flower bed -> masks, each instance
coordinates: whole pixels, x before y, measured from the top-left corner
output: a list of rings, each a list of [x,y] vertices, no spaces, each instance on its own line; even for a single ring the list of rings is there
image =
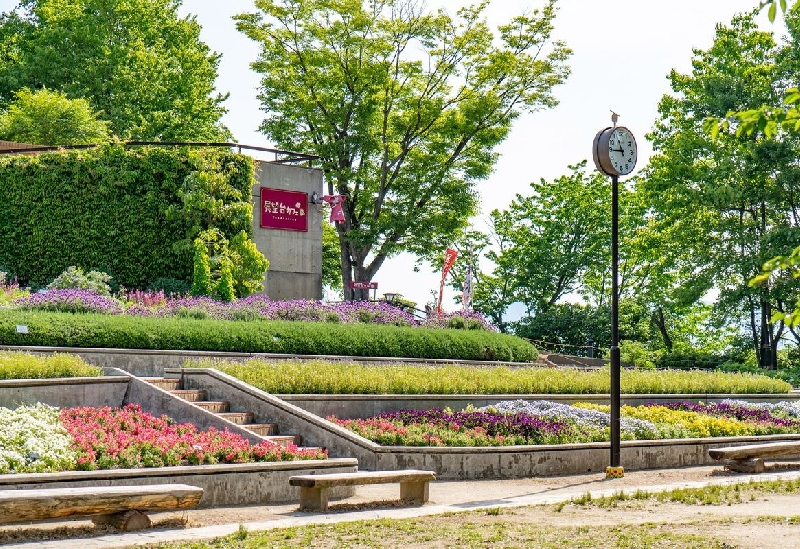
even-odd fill
[[[10,301],[11,306],[23,310],[41,310],[63,312],[89,312],[165,318],[173,317],[227,320],[280,320],[346,323],[364,323],[437,328],[481,329],[496,331],[480,314],[472,312],[460,312],[419,320],[402,308],[395,307],[385,302],[369,302],[365,301],[334,303],[306,300],[273,301],[264,295],[257,294],[228,302],[218,301],[208,297],[168,297],[162,292],[146,292],[137,290],[122,293],[117,297],[104,296],[92,290],[76,289],[51,289],[44,292],[21,296]]]
[[[589,404],[566,405],[544,401],[517,401],[503,401],[491,407],[454,412],[447,410],[403,410],[361,420],[339,419],[331,415],[327,419],[379,444],[403,446],[500,446],[530,444],[560,444],[609,441],[610,437],[610,420],[609,407]],[[622,440],[650,440],[722,436],[740,436],[800,433],[800,403],[755,404],[742,401],[727,400],[717,404],[678,403],[669,405],[622,406],[621,410],[620,431]]]
[[[177,424],[166,416],[156,417],[142,411],[139,405],[128,405],[120,409],[104,407],[80,407],[60,410],[43,404],[10,410],[0,407],[0,473],[45,472],[208,464],[323,459],[327,457],[326,452],[312,449],[305,449],[290,445],[286,447],[267,441],[252,445],[245,439],[233,433],[212,429],[200,431],[192,424]]]

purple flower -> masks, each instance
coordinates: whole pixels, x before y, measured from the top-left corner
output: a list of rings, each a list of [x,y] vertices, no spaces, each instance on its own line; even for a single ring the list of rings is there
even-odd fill
[[[21,309],[29,309],[78,313],[89,312],[109,314],[122,314],[123,306],[119,300],[101,295],[94,290],[74,289],[53,289],[33,294],[14,300],[14,305]]]

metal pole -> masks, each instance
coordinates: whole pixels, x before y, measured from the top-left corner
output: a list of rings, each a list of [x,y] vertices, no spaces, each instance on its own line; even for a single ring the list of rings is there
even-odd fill
[[[611,467],[620,467],[620,356],[618,327],[619,321],[618,259],[619,261],[618,238],[618,176],[612,175],[612,182],[612,298],[612,314],[610,358],[611,380],[610,394],[611,400],[610,422],[611,448],[610,463]]]

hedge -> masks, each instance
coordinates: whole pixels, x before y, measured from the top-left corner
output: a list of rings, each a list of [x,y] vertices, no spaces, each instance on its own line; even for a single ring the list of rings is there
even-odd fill
[[[416,327],[402,327],[372,324],[349,324],[258,320],[254,321],[200,320],[185,318],[158,318],[11,310],[7,309],[0,318],[0,345],[15,345],[114,348],[200,350],[229,352],[401,357],[439,359],[484,360],[527,362],[536,360],[538,352],[529,342],[513,336],[480,330],[431,329]],[[18,333],[15,325],[27,325],[27,333]]]
[[[557,368],[490,366],[478,368],[462,365],[438,365],[434,368],[426,365],[393,364],[385,365],[367,365],[350,362],[315,360],[287,360],[273,361],[254,359],[243,362],[211,359],[185,361],[185,367],[218,369],[264,391],[276,394],[559,394],[608,394],[610,390],[609,368],[589,372]],[[623,394],[782,394],[791,391],[790,384],[764,376],[747,374],[693,371],[623,370],[621,374],[621,389]]]
[[[115,282],[129,288],[144,288],[158,279],[190,280],[192,273],[192,251],[189,245],[175,245],[193,237],[207,227],[198,225],[196,208],[210,172],[220,177],[213,197],[229,206],[237,201],[250,203],[251,187],[254,181],[254,163],[249,157],[218,148],[171,148],[147,147],[128,149],[121,145],[110,145],[93,149],[0,157],[0,270],[16,275],[22,285],[38,288],[45,285],[71,265],[104,272],[113,275]],[[251,227],[228,227],[226,219],[206,219],[201,222],[219,227],[229,238],[244,228],[251,235]]]

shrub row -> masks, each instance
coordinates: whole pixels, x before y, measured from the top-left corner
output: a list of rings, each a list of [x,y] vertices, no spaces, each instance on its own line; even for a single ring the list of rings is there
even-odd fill
[[[378,366],[317,360],[311,361],[274,361],[252,360],[244,362],[201,360],[186,362],[189,367],[216,368],[260,389],[277,394],[607,394],[610,389],[610,377],[608,369],[586,372],[572,370],[534,367],[529,368],[446,366],[382,365]],[[624,370],[621,375],[621,391],[626,394],[781,394],[791,391],[791,384],[764,376],[751,374],[694,371],[690,372],[641,370]]]
[[[522,338],[481,330],[460,330],[413,328],[368,324],[343,324],[311,322],[198,320],[183,318],[157,318],[9,310],[5,310],[0,321],[0,344],[143,349],[177,349],[261,353],[273,353],[411,357],[437,359],[486,360],[529,362],[538,358],[537,350]],[[15,325],[27,325],[27,333],[18,333]]]
[[[49,356],[37,356],[22,352],[0,351],[0,379],[42,379],[72,377],[96,377],[102,375],[102,369],[88,364],[79,357],[74,355],[57,353]]]

